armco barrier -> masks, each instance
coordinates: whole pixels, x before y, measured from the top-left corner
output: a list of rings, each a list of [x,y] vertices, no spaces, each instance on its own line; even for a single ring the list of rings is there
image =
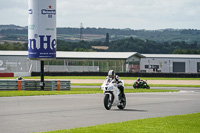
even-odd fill
[[[40,81],[30,80],[25,81],[27,80],[0,80],[0,90],[16,90],[20,91],[21,90],[33,90],[31,91],[37,90],[41,90],[40,83]],[[58,91],[62,90],[62,91],[66,90],[70,90],[71,89],[70,82],[71,81],[63,81],[57,80],[59,81],[45,81],[45,85],[44,90],[47,91],[53,91],[57,90]]]
[[[25,88],[25,82],[24,81],[12,80],[0,80],[0,90],[24,90]]]
[[[30,80],[26,81],[25,82],[25,90],[29,90],[32,91],[37,90],[41,90],[40,81]],[[45,81],[45,85],[44,90],[48,91],[47,90],[49,91],[53,89],[52,88],[51,81]]]
[[[70,90],[71,89],[70,85],[70,81],[65,81],[59,80],[57,81],[52,81],[52,90],[58,90],[56,91],[65,90]]]

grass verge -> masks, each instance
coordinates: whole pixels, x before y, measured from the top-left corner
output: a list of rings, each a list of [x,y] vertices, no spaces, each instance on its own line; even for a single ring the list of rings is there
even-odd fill
[[[177,85],[163,84],[150,84],[151,87],[189,87],[200,88],[200,85]],[[132,85],[131,84],[131,86],[132,86]]]
[[[174,116],[160,117],[156,118],[152,118],[136,120],[129,121],[118,123],[107,124],[94,126],[88,127],[71,129],[65,130],[53,131],[44,133],[199,133],[200,131],[200,113],[195,113],[197,114],[178,115]]]
[[[30,96],[47,95],[58,95],[75,94],[94,94],[103,93],[103,91],[101,89],[97,88],[71,88],[71,90],[69,91],[0,91],[0,97],[4,97],[21,96]],[[152,89],[146,90],[148,89],[125,89],[125,93],[132,93],[149,92],[177,92],[177,90],[164,90]]]
[[[150,84],[150,87],[193,87],[200,88],[200,85],[177,85],[163,84]],[[71,83],[72,86],[99,86],[99,87],[103,84],[101,83]],[[134,86],[131,84],[125,84],[125,86]]]

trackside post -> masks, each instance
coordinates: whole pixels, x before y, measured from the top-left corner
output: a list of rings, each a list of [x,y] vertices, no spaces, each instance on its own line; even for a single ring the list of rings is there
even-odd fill
[[[60,80],[58,80],[57,83],[57,91],[60,91]]]
[[[21,81],[18,80],[17,83],[17,90],[20,91],[21,89]]]

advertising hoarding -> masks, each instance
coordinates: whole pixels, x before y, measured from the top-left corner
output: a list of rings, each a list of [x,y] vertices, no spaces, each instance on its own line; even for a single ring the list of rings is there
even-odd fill
[[[56,49],[57,45],[56,40],[56,0],[28,0],[28,57],[31,59],[37,59],[42,60],[56,58]]]

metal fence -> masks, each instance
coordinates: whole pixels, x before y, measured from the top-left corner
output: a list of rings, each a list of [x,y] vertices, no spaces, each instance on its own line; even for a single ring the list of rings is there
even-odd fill
[[[0,80],[0,90],[24,90],[25,88],[25,82],[24,81],[10,80]]]
[[[121,77],[169,77],[186,78],[200,78],[200,72],[198,73],[145,73],[139,72],[141,73],[115,73]],[[107,72],[45,72],[45,76],[105,76],[105,77],[107,76]],[[32,71],[31,76],[40,76],[40,72],[33,72]]]
[[[29,81],[23,80],[0,80],[0,90],[31,90],[29,91],[37,90],[41,90],[40,81],[32,80],[27,80]],[[53,81],[45,81],[45,85],[44,90],[47,91],[53,91],[57,90],[58,91],[62,90],[62,91],[66,90],[70,90],[71,88],[71,86],[70,81],[55,80]]]

